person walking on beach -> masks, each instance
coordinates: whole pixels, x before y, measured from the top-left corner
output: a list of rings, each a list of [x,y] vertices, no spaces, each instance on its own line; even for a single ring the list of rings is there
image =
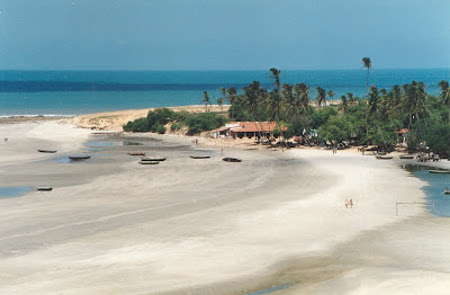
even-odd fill
[[[353,206],[353,202],[351,198],[349,202],[350,208],[354,207]]]
[[[348,199],[345,199],[345,208],[348,208],[349,203]]]

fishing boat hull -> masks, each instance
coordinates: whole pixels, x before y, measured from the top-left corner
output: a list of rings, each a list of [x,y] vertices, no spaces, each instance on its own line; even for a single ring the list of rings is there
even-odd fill
[[[437,174],[450,174],[450,170],[429,170],[430,173]]]
[[[223,161],[228,162],[242,162],[242,159],[229,157],[225,157],[227,158],[223,158]]]
[[[145,152],[127,152],[128,155],[133,156],[145,156]]]
[[[209,155],[199,156],[191,155],[190,158],[195,159],[209,159],[210,157]]]
[[[141,161],[146,162],[161,162],[166,160],[166,158],[141,158]]]
[[[400,159],[406,159],[404,160],[408,159],[412,159],[415,157],[412,155],[402,155],[401,154]]]
[[[86,160],[91,158],[91,156],[69,156],[69,159],[73,161],[81,161]]]
[[[56,150],[50,150],[38,149],[38,152],[45,153],[55,153],[58,151]]]
[[[142,165],[155,165],[159,164],[159,161],[140,161],[138,162]]]
[[[53,188],[51,187],[36,187],[36,190],[39,191],[52,191]]]
[[[389,160],[393,159],[393,156],[377,156],[376,158],[380,160]]]

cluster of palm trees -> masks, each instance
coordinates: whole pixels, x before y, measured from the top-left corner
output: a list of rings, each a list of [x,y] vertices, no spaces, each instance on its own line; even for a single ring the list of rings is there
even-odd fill
[[[363,67],[367,70],[366,84],[368,88],[367,97],[361,99],[349,92],[341,96],[340,104],[329,106],[328,99],[333,99],[335,94],[332,90],[328,91],[321,87],[316,87],[317,96],[315,100],[316,109],[311,101],[309,86],[305,83],[297,83],[292,85],[287,83],[281,84],[281,71],[275,68],[270,69],[271,77],[273,81],[272,89],[268,90],[256,81],[242,88],[242,94],[238,94],[236,87],[221,88],[222,95],[217,101],[220,106],[227,100],[230,104],[229,114],[232,119],[250,120],[255,122],[268,120],[275,121],[279,132],[283,136],[283,131],[287,127],[300,124],[302,128],[297,128],[296,135],[300,135],[300,130],[307,130],[318,125],[313,123],[315,114],[319,114],[327,108],[332,108],[337,110],[336,116],[345,116],[350,110],[354,110],[348,116],[360,116],[356,118],[349,118],[349,120],[363,122],[360,126],[355,126],[363,131],[368,141],[369,131],[379,130],[381,125],[385,125],[389,122],[398,122],[394,126],[401,125],[409,129],[419,126],[422,119],[430,115],[429,102],[430,97],[426,92],[424,84],[420,82],[413,82],[401,86],[396,85],[389,90],[379,89],[373,85],[369,85],[369,77],[372,63],[369,57],[362,58]],[[433,102],[446,107],[448,112],[447,121],[450,116],[450,97],[449,82],[441,81],[438,85],[442,90],[439,98],[435,97]],[[205,90],[204,95],[205,109],[212,100]]]

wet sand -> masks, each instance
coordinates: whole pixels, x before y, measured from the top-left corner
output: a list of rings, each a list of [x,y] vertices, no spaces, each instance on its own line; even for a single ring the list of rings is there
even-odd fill
[[[270,151],[253,151],[225,149],[222,156],[220,148],[196,146],[186,137],[160,136],[155,140],[142,135],[91,135],[91,131],[55,122],[0,125],[0,137],[8,132],[9,142],[0,144],[0,172],[1,186],[18,186],[50,183],[55,189],[51,192],[31,192],[21,197],[0,199],[0,294],[37,294],[245,294],[277,285],[294,284],[272,294],[409,294],[421,290],[434,294],[448,290],[450,278],[449,219],[431,216],[422,206],[405,206],[396,217],[395,201],[423,201],[422,182],[403,170],[393,161],[382,161],[352,153],[339,153],[333,157],[330,151],[308,150]],[[167,156],[167,161],[151,167],[137,164],[138,158],[127,156],[126,151],[146,150],[148,156]],[[55,158],[88,151],[93,157],[85,163],[69,163]],[[59,148],[55,155],[37,153],[35,148],[39,145]],[[207,160],[192,160],[188,155],[208,152],[212,157]],[[243,158],[243,163],[225,163],[221,159],[224,155]],[[345,208],[344,201],[350,198],[355,202],[353,208]],[[123,142],[139,142],[143,145],[124,145]]]

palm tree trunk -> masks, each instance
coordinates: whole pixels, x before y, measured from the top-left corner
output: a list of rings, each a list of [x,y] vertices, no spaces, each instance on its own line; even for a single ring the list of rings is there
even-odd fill
[[[367,68],[366,84],[366,88],[369,89],[369,68]]]

